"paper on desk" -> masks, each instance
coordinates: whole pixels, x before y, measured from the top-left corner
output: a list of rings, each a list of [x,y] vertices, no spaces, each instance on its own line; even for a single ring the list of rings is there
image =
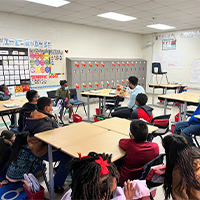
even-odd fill
[[[13,107],[19,107],[19,105],[18,105],[14,103],[15,104],[3,104],[3,106],[8,108]]]

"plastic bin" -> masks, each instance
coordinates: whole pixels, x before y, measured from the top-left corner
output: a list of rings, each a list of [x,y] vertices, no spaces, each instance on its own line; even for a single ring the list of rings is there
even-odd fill
[[[103,113],[103,109],[101,109],[101,113],[99,113],[99,108],[96,108],[96,115],[99,115]]]
[[[175,116],[175,122],[179,122],[179,114],[178,112]]]
[[[44,190],[43,186],[40,185],[41,189],[40,191],[36,193],[32,193],[27,189],[25,185],[23,185],[24,189],[25,189],[25,193],[28,199],[31,200],[44,200],[44,192],[45,188]]]
[[[171,124],[171,132],[173,133],[174,132],[175,124]]]
[[[82,121],[82,117],[77,114],[73,114],[75,115],[72,115],[73,119],[73,122],[77,123]]]

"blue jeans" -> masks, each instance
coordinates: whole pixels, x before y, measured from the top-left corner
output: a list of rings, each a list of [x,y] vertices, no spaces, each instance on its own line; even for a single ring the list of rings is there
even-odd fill
[[[199,135],[200,135],[200,125],[195,125],[191,124],[188,122],[180,122],[175,125],[174,134],[179,134],[180,136],[181,132],[182,129],[182,135],[189,141],[192,146],[196,146],[195,145],[193,142],[192,138],[192,134]]]
[[[53,161],[60,161],[60,163],[57,171],[54,177],[54,184],[59,187],[62,187],[68,175],[68,169],[66,168],[66,164],[73,158],[68,155],[64,153],[59,150],[54,152],[53,153]],[[40,157],[40,159],[44,159],[44,160],[48,161],[48,154],[47,152],[44,156]]]

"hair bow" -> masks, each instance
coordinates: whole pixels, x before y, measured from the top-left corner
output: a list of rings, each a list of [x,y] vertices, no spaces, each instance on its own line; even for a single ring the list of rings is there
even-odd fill
[[[92,157],[90,156],[82,156],[80,155],[82,154],[77,152],[80,159],[87,158],[88,157]]]
[[[105,175],[109,173],[109,171],[107,167],[107,166],[111,166],[107,163],[107,160],[103,161],[103,159],[100,155],[98,160],[95,160],[95,162],[101,165],[101,170],[100,174]]]

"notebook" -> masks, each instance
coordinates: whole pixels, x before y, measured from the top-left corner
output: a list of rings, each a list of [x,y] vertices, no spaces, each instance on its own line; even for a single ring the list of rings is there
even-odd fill
[[[115,95],[116,94],[116,90],[112,90],[108,93],[111,95]]]
[[[7,108],[14,107],[18,107],[21,106],[14,103],[12,104],[3,104],[3,106]]]

